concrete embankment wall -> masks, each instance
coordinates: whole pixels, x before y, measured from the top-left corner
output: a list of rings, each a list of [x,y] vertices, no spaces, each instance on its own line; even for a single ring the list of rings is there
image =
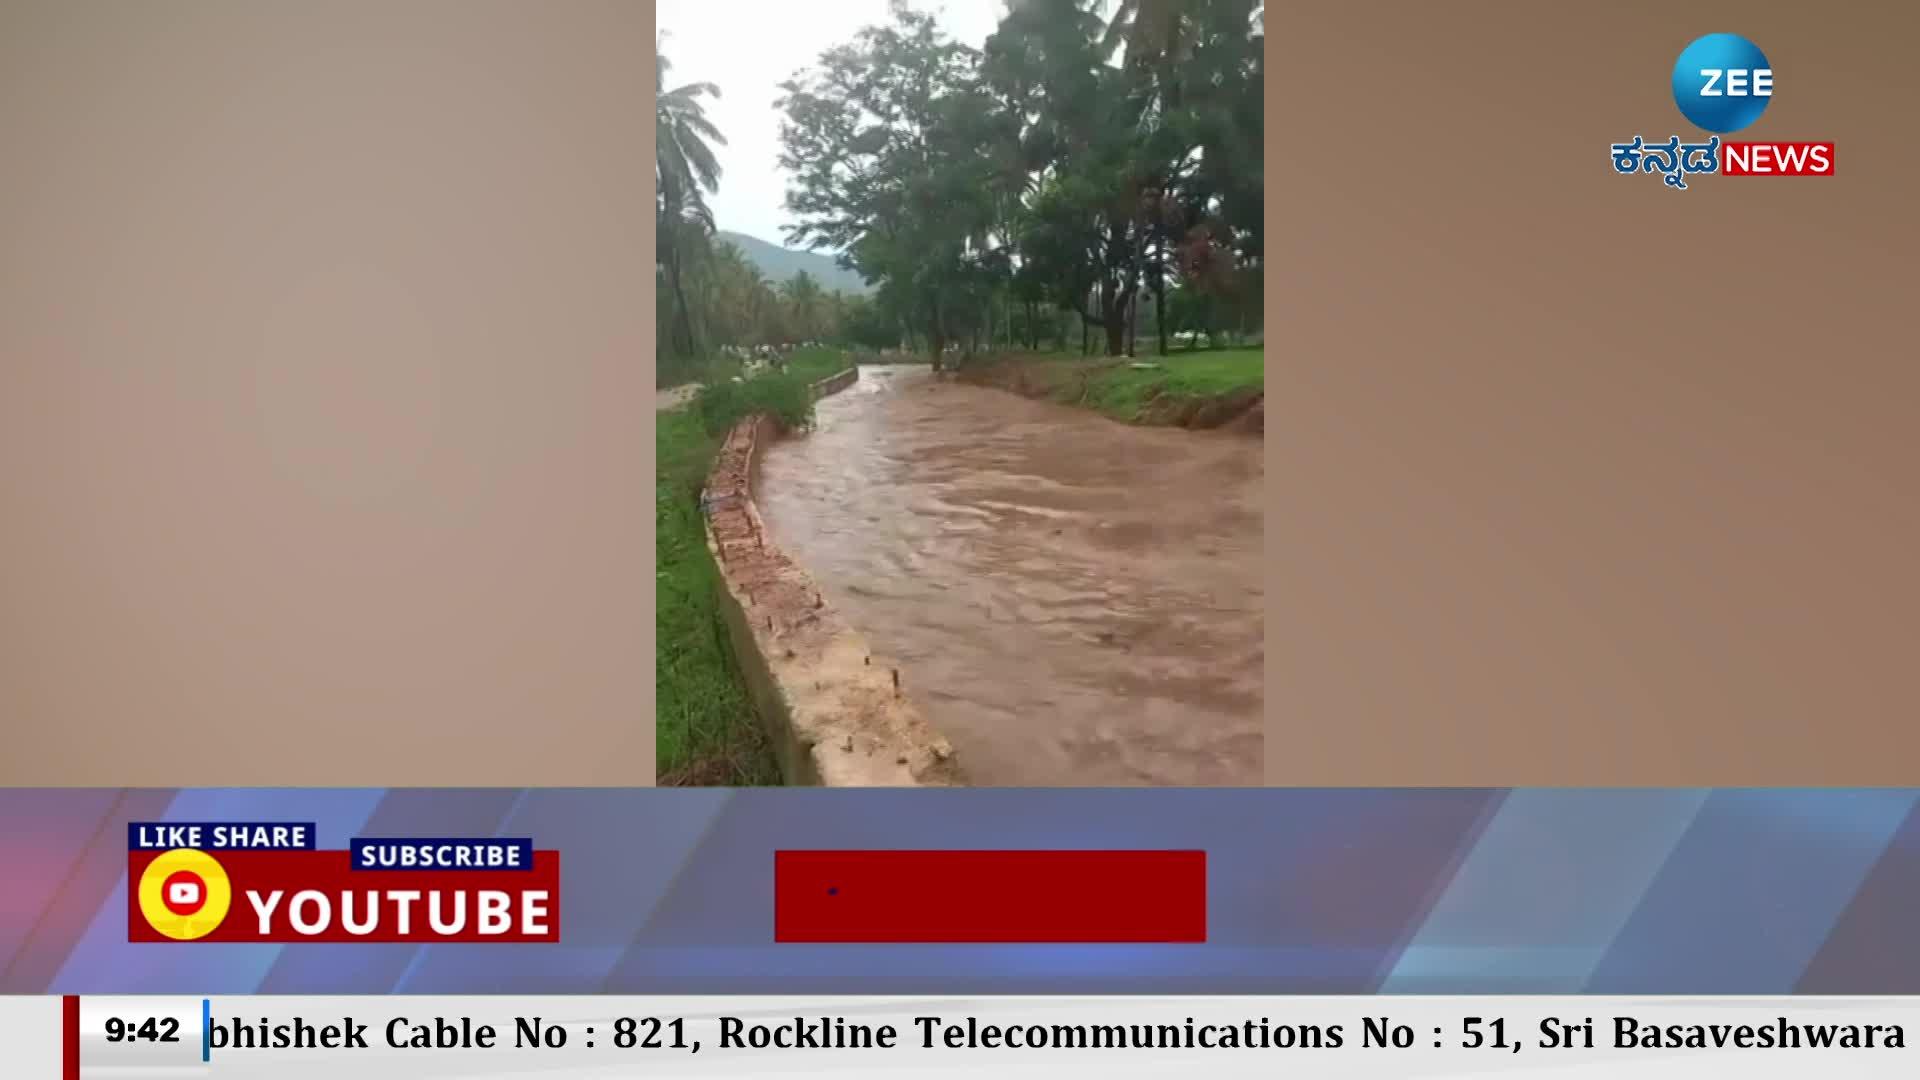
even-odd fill
[[[833,376],[815,383],[812,387],[813,397],[817,399],[839,392],[851,386],[858,381],[858,367],[845,370]]]
[[[729,434],[710,472],[705,494],[707,541],[721,572],[721,613],[759,716],[773,740],[783,774],[788,784],[832,786],[953,786],[965,783],[949,742],[939,735],[901,688],[896,672],[874,657],[867,641],[829,604],[812,578],[769,538],[752,495],[760,452],[781,434],[776,420],[764,413],[741,421]],[[858,381],[858,369],[850,369],[813,385],[816,398],[842,390]]]

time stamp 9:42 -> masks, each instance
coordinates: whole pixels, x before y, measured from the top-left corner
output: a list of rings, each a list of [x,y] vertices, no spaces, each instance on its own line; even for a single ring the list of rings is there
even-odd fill
[[[110,1016],[104,1023],[106,1042],[113,1043],[144,1042],[155,1043],[174,1043],[180,1041],[180,1021],[175,1017],[148,1017],[130,1020]]]

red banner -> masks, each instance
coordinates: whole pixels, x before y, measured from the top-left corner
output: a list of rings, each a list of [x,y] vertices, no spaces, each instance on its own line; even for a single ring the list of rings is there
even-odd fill
[[[779,851],[775,859],[775,939],[781,942],[896,943],[1192,943],[1207,940],[1206,855],[1204,851],[1129,850],[1005,851],[901,851]]]

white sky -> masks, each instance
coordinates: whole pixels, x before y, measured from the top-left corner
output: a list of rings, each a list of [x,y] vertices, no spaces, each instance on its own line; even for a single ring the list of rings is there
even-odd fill
[[[666,32],[662,47],[672,64],[668,88],[702,80],[718,84],[723,97],[707,105],[709,116],[727,139],[727,146],[715,148],[723,169],[719,192],[709,200],[719,227],[784,245],[780,227],[792,221],[783,208],[786,176],[776,163],[779,149],[778,85],[799,69],[811,66],[821,51],[851,39],[861,28],[887,21],[887,0],[656,0],[657,29]],[[1003,0],[917,0],[919,9],[936,11],[946,33],[977,49],[996,26],[1004,9]]]

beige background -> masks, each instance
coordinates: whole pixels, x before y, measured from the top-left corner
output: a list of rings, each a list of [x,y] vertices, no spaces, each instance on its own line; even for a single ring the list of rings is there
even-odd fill
[[[0,784],[652,784],[651,663],[651,7],[619,0],[434,0],[90,2],[0,1],[0,724]]]
[[[1920,780],[1920,575],[1920,499],[1916,499],[1915,97],[1908,59],[1920,29],[1920,5],[1890,3],[1452,0],[1443,3],[1314,1],[1269,5],[1270,445],[1269,783],[1280,784],[1878,784]],[[1671,100],[1670,68],[1687,41],[1722,30],[1759,43],[1778,73],[1775,101],[1743,138],[1836,141],[1833,179],[1700,178],[1682,193],[1649,176],[1614,176],[1606,148],[1635,135],[1693,138]]]
[[[81,3],[4,0],[0,24],[0,784],[651,784],[651,549],[650,8],[626,2]],[[1270,6],[1270,548],[1269,781],[1286,784],[1710,784],[1911,782],[1917,676],[1911,273],[1915,246],[1909,4],[1330,2]],[[1779,96],[1751,136],[1836,140],[1840,174],[1832,180],[1702,179],[1687,193],[1609,172],[1607,143],[1683,132],[1665,81],[1683,43],[1717,28],[1754,37],[1779,69]]]

